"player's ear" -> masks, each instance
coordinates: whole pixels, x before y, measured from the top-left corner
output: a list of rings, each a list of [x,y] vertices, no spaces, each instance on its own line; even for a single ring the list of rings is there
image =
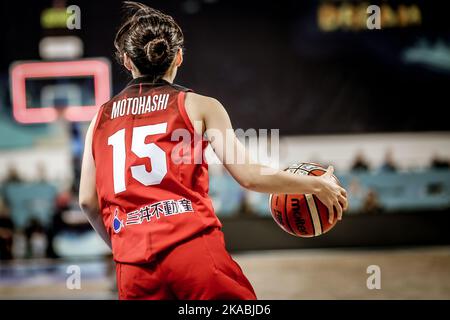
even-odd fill
[[[123,56],[123,63],[125,67],[128,71],[132,72],[133,67],[131,59],[130,59],[126,53],[124,53]]]
[[[182,48],[179,48],[177,52],[176,59],[175,57],[176,61],[176,67],[180,67],[182,65],[183,61],[183,52]]]

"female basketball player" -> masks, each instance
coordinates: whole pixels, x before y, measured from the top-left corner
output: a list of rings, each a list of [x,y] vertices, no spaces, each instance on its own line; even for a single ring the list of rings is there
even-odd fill
[[[114,39],[118,58],[134,78],[125,89],[99,109],[87,132],[81,177],[79,201],[91,224],[112,250],[117,270],[117,282],[120,299],[256,299],[253,288],[238,265],[226,251],[220,223],[214,212],[208,193],[208,166],[202,161],[196,163],[194,158],[203,152],[209,141],[200,139],[200,148],[192,139],[180,149],[180,136],[174,133],[186,132],[191,136],[202,137],[205,130],[214,129],[225,137],[232,125],[225,109],[218,101],[172,83],[183,60],[183,35],[180,28],[171,17],[139,3],[127,2],[128,15]],[[260,173],[268,167],[252,163],[243,145],[234,137],[226,139],[213,139],[209,142],[230,174],[245,188],[264,193],[314,193],[340,219],[347,206],[346,192],[332,179],[333,167],[320,177],[297,175],[278,170],[270,175]],[[230,149],[235,151],[238,159],[244,159],[244,164],[231,161]]]

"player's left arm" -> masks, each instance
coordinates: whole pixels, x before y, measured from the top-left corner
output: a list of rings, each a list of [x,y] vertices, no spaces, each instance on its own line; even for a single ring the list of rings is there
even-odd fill
[[[97,194],[96,189],[96,170],[92,152],[92,141],[93,131],[97,118],[97,114],[92,121],[87,131],[85,142],[80,182],[79,199],[79,204],[82,210],[87,217],[91,225],[108,246],[111,248],[111,240],[103,222],[102,218],[99,211]]]

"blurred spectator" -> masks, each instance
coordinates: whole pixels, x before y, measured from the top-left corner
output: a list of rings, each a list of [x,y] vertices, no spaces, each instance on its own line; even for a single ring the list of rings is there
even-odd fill
[[[58,258],[58,254],[54,251],[53,241],[56,235],[67,228],[67,224],[63,221],[63,213],[70,209],[71,206],[72,196],[70,192],[61,192],[56,198],[55,212],[54,212],[51,223],[48,229],[47,234],[48,240],[46,252],[47,257],[52,258]]]
[[[46,232],[45,234],[44,228],[39,220],[33,217],[29,221],[25,229],[25,234],[27,246],[27,256],[31,258],[40,258],[44,257],[48,242]]]
[[[4,182],[5,185],[9,183],[18,183],[22,182],[22,180],[16,168],[12,165],[10,165],[5,179]]]
[[[12,221],[9,215],[9,209],[2,198],[0,198],[0,260],[9,260],[13,257],[12,253],[12,249],[14,230],[14,226]]]
[[[369,166],[362,152],[358,152],[355,158],[355,159],[351,168],[352,171],[357,172],[364,172],[369,170]]]
[[[357,177],[353,176],[350,182],[349,181],[348,192],[352,199],[357,199],[362,201],[364,193],[364,189],[359,180]]]
[[[386,152],[384,162],[381,167],[380,170],[384,172],[396,172],[398,169],[396,164],[393,158],[393,154],[391,149],[388,149]]]
[[[434,155],[431,161],[431,168],[434,169],[448,169],[450,168],[450,164],[449,160],[443,158],[438,155]]]
[[[362,207],[362,213],[367,214],[377,214],[381,213],[385,210],[384,209],[379,200],[378,195],[374,190],[369,190],[364,200]]]
[[[47,171],[45,166],[44,163],[40,162],[37,165],[37,182],[42,183],[48,183],[47,175]]]

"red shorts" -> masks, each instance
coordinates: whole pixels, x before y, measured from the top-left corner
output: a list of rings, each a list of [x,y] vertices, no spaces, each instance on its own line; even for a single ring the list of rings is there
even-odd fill
[[[242,299],[253,300],[257,298],[250,283],[243,273],[239,265],[234,261],[226,250],[223,234],[219,229],[213,228],[183,243],[164,253],[154,262],[143,265],[117,263],[116,270],[119,299],[172,299],[189,300],[224,299]]]

